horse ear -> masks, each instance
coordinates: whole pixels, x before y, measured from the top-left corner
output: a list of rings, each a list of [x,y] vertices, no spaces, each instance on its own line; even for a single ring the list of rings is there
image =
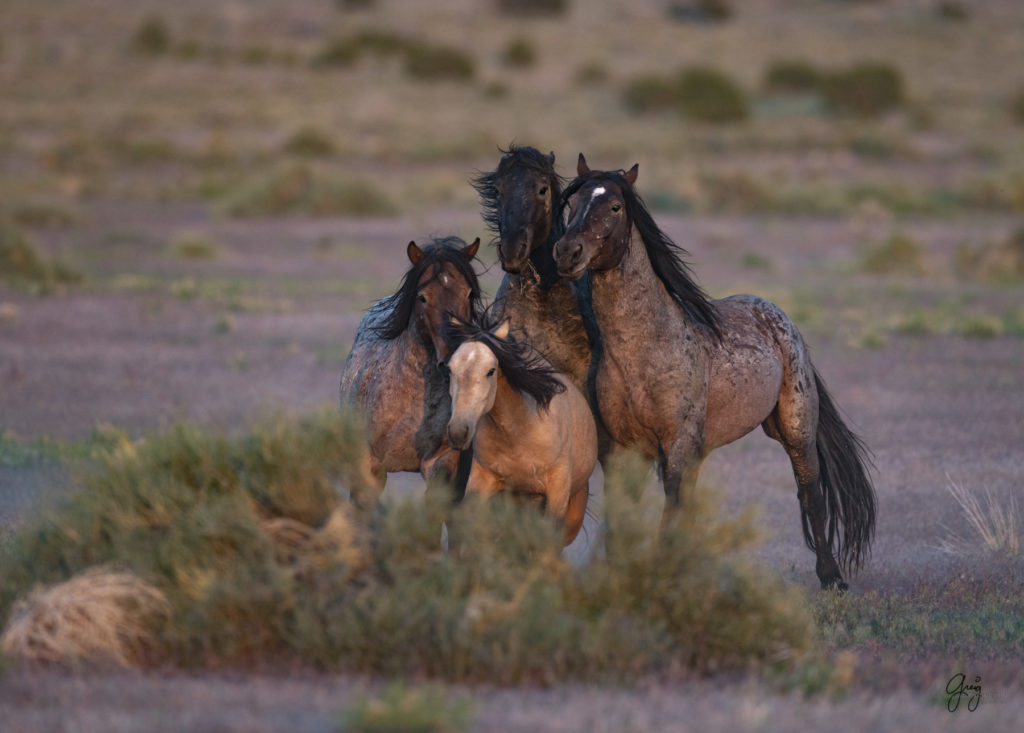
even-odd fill
[[[504,340],[508,338],[510,331],[510,319],[504,319],[491,333],[499,339]]]
[[[407,254],[410,261],[413,265],[419,264],[423,257],[423,252],[421,248],[417,246],[414,241],[410,241],[407,247]]]
[[[632,186],[635,185],[638,175],[638,162],[628,171],[624,175],[625,180]]]
[[[584,156],[582,152],[578,155],[577,170],[577,175],[581,176],[585,175],[590,172],[590,168],[588,166]]]
[[[552,151],[550,151],[547,157],[552,165],[554,164],[555,160],[555,153]]]
[[[473,242],[465,247],[461,250],[463,254],[468,258],[466,259],[472,260],[476,256],[479,246],[480,242],[480,238],[478,236]]]

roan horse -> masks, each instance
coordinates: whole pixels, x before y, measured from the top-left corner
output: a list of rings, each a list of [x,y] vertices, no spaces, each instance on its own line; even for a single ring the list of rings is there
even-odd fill
[[[572,285],[559,277],[553,254],[553,245],[564,233],[561,198],[563,182],[554,169],[554,152],[546,155],[531,147],[513,145],[503,154],[495,171],[478,175],[472,182],[480,197],[485,224],[496,233],[499,261],[506,273],[496,293],[494,307],[497,319],[509,318],[513,330],[525,334],[526,340],[546,357],[558,371],[564,373],[579,389],[584,390],[591,356],[591,349]]]
[[[847,428],[809,357],[803,339],[794,324],[776,305],[753,295],[740,295],[710,301],[692,278],[680,256],[687,254],[658,229],[634,188],[638,165],[627,172],[590,171],[581,153],[576,178],[565,190],[569,211],[566,233],[554,248],[560,274],[575,280],[590,270],[592,307],[604,354],[589,387],[596,393],[600,419],[617,444],[635,447],[659,463],[669,508],[680,504],[680,492],[693,490],[701,461],[716,448],[740,438],[759,425],[786,449],[796,477],[805,542],[816,555],[816,573],[823,587],[846,589],[839,563],[848,571],[856,570],[868,551],[875,524],[875,493],[867,472],[867,447]]]
[[[479,246],[479,239],[468,245],[457,237],[438,238],[422,248],[410,241],[406,251],[411,264],[397,292],[374,303],[361,322],[340,378],[340,404],[354,407],[366,422],[368,448],[362,472],[364,485],[373,487],[375,496],[358,498],[360,504],[370,504],[379,497],[389,472],[419,471],[429,483],[434,479],[456,480],[456,466],[468,469],[470,454],[461,456],[443,443],[450,411],[447,373],[443,365],[449,354],[442,332],[448,313],[469,321],[481,315],[480,287],[472,263]]]
[[[510,324],[507,319],[489,331],[475,323],[466,323],[453,318],[446,330],[452,352],[449,362],[452,412],[448,427],[448,439],[454,448],[472,448],[474,457],[465,492],[489,496],[503,490],[526,499],[537,497],[547,513],[563,522],[563,541],[566,546],[574,540],[582,526],[588,498],[588,481],[597,460],[596,424],[583,393],[530,346],[510,336]]]

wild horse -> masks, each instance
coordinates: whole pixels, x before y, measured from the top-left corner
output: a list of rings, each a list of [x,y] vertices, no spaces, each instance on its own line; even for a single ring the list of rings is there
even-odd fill
[[[528,499],[537,497],[546,512],[564,523],[563,544],[572,543],[581,528],[588,499],[588,481],[597,459],[596,427],[591,410],[581,391],[529,345],[511,336],[508,319],[489,330],[476,323],[466,323],[453,318],[446,329],[452,354],[449,361],[452,411],[448,427],[449,441],[454,448],[472,448],[473,460],[465,492],[489,496],[502,490]]]
[[[479,246],[479,239],[468,245],[457,237],[438,238],[421,248],[411,241],[406,248],[411,265],[397,292],[374,303],[360,324],[340,378],[340,405],[354,407],[366,421],[368,450],[363,471],[364,485],[374,487],[375,496],[356,498],[364,505],[377,500],[389,472],[420,471],[429,484],[434,478],[455,481],[457,466],[468,470],[470,454],[461,456],[445,444],[444,437],[450,413],[448,381],[444,363],[449,354],[443,335],[444,320],[450,314],[467,321],[479,317],[482,309],[479,283],[472,264]]]
[[[846,426],[809,357],[803,338],[791,320],[775,305],[755,295],[738,295],[720,300],[708,300],[681,258],[685,253],[658,228],[634,188],[639,166],[626,171],[591,171],[581,153],[576,178],[565,191],[569,214],[566,231],[553,251],[560,274],[573,280],[591,272],[591,304],[603,355],[588,386],[599,407],[598,417],[616,443],[636,448],[659,463],[669,508],[680,505],[680,493],[693,490],[701,461],[716,448],[740,438],[759,425],[787,450],[796,478],[805,542],[816,555],[816,571],[822,587],[846,588],[840,569],[856,570],[869,549],[875,523],[875,493],[867,472],[868,456],[864,443]]]

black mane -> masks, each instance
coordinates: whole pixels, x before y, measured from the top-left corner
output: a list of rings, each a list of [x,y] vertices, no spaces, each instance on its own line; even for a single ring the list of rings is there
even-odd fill
[[[373,326],[373,332],[382,339],[391,340],[401,335],[409,325],[421,277],[430,268],[433,274],[436,278],[443,264],[451,264],[471,288],[471,313],[474,319],[480,316],[482,310],[481,293],[477,275],[472,265],[472,261],[461,252],[468,244],[456,235],[431,239],[430,243],[422,247],[423,257],[406,272],[397,291],[383,301],[387,314],[380,323]]]
[[[530,395],[542,408],[546,408],[554,396],[565,391],[565,386],[557,377],[558,372],[537,352],[525,342],[519,341],[512,335],[505,339],[498,338],[481,324],[482,318],[469,323],[459,323],[449,320],[445,327],[444,336],[449,349],[453,352],[464,342],[480,342],[485,344],[494,354],[505,378],[515,391]]]
[[[672,297],[692,320],[710,330],[716,338],[721,338],[720,320],[703,289],[697,284],[686,260],[691,254],[675,243],[656,225],[643,200],[625,178],[623,170],[615,171],[592,171],[573,180],[563,194],[563,209],[570,197],[589,181],[600,179],[614,182],[622,191],[629,225],[637,227],[654,271]]]
[[[549,156],[530,146],[517,146],[513,143],[506,149],[498,148],[502,156],[496,169],[491,172],[480,172],[471,179],[470,183],[479,195],[482,209],[481,216],[488,229],[496,235],[490,244],[495,243],[502,235],[497,182],[515,168],[525,168],[536,171],[547,178],[554,204],[548,241],[532,251],[530,260],[539,276],[541,288],[546,289],[558,280],[557,266],[553,256],[553,245],[565,234],[563,188],[565,181],[555,170],[553,162]]]

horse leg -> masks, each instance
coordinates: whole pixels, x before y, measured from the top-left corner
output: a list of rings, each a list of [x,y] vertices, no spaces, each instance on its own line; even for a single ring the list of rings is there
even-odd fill
[[[582,526],[589,496],[589,480],[585,480],[579,484],[573,487],[568,502],[564,522],[563,546],[567,546],[574,541]]]
[[[366,450],[360,459],[358,472],[360,487],[351,492],[350,499],[360,509],[369,509],[375,506],[384,490],[387,476],[380,459],[373,455],[370,450]]]
[[[659,462],[666,499],[665,511],[663,515],[663,522],[680,509],[685,496],[693,494],[702,459],[702,450],[701,441],[694,435],[682,435],[672,444],[667,452],[662,452]]]
[[[763,424],[763,428],[768,435],[781,443],[789,456],[797,484],[805,540],[808,546],[816,554],[816,573],[823,589],[833,588],[845,591],[848,586],[833,555],[827,538],[825,498],[819,482],[820,474],[816,438],[816,419],[808,422],[789,419],[791,410],[787,409],[785,400],[780,399],[779,404]]]

